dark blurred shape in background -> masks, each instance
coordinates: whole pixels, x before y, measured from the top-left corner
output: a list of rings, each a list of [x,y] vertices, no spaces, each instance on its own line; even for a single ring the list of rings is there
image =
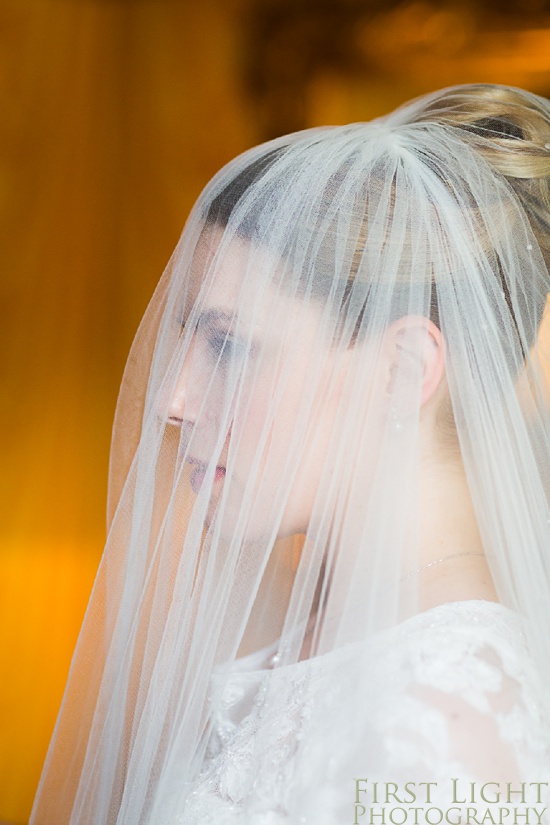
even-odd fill
[[[478,81],[497,82],[530,87],[543,95],[550,85],[550,4],[545,0],[469,0],[404,0],[258,0],[244,5],[249,8],[242,16],[245,45],[244,76],[261,132],[265,139],[318,123],[325,113],[346,119],[366,119],[372,112],[385,113],[391,105],[439,86]]]

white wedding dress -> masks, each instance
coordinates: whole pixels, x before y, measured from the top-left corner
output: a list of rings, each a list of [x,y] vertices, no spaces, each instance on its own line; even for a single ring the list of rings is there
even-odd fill
[[[355,684],[354,669],[367,644],[352,645],[286,667],[272,668],[274,647],[237,660],[230,669],[218,669],[211,686],[215,720],[207,759],[193,791],[185,802],[177,800],[178,790],[172,788],[166,818],[154,820],[165,825],[235,825],[276,825],[306,823],[333,825],[354,822],[355,778],[371,782],[434,782],[432,802],[448,808],[451,777],[461,783],[550,781],[550,754],[544,749],[549,737],[544,729],[535,678],[518,617],[500,604],[482,601],[464,601],[442,605],[412,617],[368,643],[367,653],[373,669],[364,692],[369,721],[360,741],[367,743],[364,749],[350,748],[344,720],[346,696]],[[310,734],[325,730],[324,739]]]

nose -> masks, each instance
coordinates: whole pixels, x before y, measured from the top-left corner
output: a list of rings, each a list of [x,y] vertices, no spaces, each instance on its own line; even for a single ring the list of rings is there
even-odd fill
[[[168,422],[172,424],[180,425],[183,421],[185,406],[185,386],[181,374],[180,374],[174,391],[171,398],[168,413]]]
[[[185,420],[194,423],[196,412],[193,412],[190,388],[191,384],[190,377],[193,353],[193,344],[191,344],[186,355],[175,384],[171,397],[168,409],[168,414],[167,418],[169,423],[177,425],[181,425]]]

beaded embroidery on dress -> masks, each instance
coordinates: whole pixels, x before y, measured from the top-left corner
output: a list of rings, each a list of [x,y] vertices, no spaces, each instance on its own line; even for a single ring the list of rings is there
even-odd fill
[[[183,810],[168,822],[178,825],[235,824],[280,825],[296,822],[336,825],[353,821],[354,777],[368,777],[370,782],[420,782],[428,777],[439,786],[432,791],[432,802],[448,807],[451,777],[462,783],[546,779],[550,760],[533,673],[518,616],[495,602],[468,601],[443,605],[416,616],[374,639],[362,652],[354,644],[326,655],[275,670],[266,670],[274,649],[254,653],[214,677],[214,725],[207,763]],[[338,708],[346,703],[359,655],[372,658],[372,680],[366,702],[370,703],[372,725],[364,733],[377,743],[366,762],[360,753],[346,753],[345,735],[326,720],[339,720]],[[322,721],[327,727],[327,752],[301,755],[302,775],[296,775],[293,757],[303,740],[307,749],[307,726]],[[456,747],[456,731],[450,730],[450,704],[464,733],[460,753]],[[299,795],[300,820],[288,819],[289,801]],[[264,716],[264,699],[268,690],[279,698]],[[484,726],[487,739],[485,753],[480,730]]]

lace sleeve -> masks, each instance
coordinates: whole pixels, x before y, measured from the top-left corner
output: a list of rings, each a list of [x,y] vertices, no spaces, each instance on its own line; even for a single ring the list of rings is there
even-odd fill
[[[178,825],[237,825],[286,825],[304,823],[335,825],[353,822],[358,781],[362,806],[376,782],[379,788],[396,785],[398,798],[406,783],[432,783],[431,803],[446,810],[456,796],[486,783],[545,782],[550,762],[533,670],[517,617],[500,605],[482,602],[464,602],[442,606],[413,618],[371,642],[367,648],[350,646],[319,657],[277,670],[233,673],[225,683],[209,758],[194,790],[176,817],[165,820]],[[364,692],[364,721],[350,729],[347,708],[358,683]],[[484,815],[478,804],[487,804],[474,799],[471,808]],[[367,660],[369,679],[360,678]],[[371,821],[357,816],[357,825]]]
[[[497,781],[508,782],[533,776],[548,764],[541,734],[542,720],[537,697],[535,675],[516,617],[497,611],[498,617],[478,603],[447,605],[443,616],[437,617],[432,611],[417,622],[413,630],[401,633],[393,652],[388,652],[386,670],[389,682],[399,681],[399,689],[393,697],[391,691],[381,696],[382,707],[377,726],[390,770],[420,773],[437,778],[460,776],[475,781]]]
[[[357,805],[356,823],[371,822],[369,808],[376,812],[374,822],[388,822],[390,808],[401,805],[407,811],[412,801],[419,809],[450,810],[452,822],[543,822],[550,809],[547,738],[534,669],[526,648],[519,618],[499,605],[481,602],[463,602],[443,606],[416,617],[380,638],[368,653],[372,658],[371,676],[364,685],[365,724],[360,735],[350,730],[337,732],[327,750],[332,750],[333,774],[321,794],[311,795],[302,804],[303,815],[314,816],[313,821],[327,825],[354,820],[351,798]],[[515,809],[523,811],[531,804],[531,817],[516,819]],[[338,716],[338,698],[332,711],[325,707],[325,717]],[[360,744],[351,752],[349,746],[351,737]],[[322,769],[317,758],[311,777]],[[428,795],[425,785],[431,783]]]

